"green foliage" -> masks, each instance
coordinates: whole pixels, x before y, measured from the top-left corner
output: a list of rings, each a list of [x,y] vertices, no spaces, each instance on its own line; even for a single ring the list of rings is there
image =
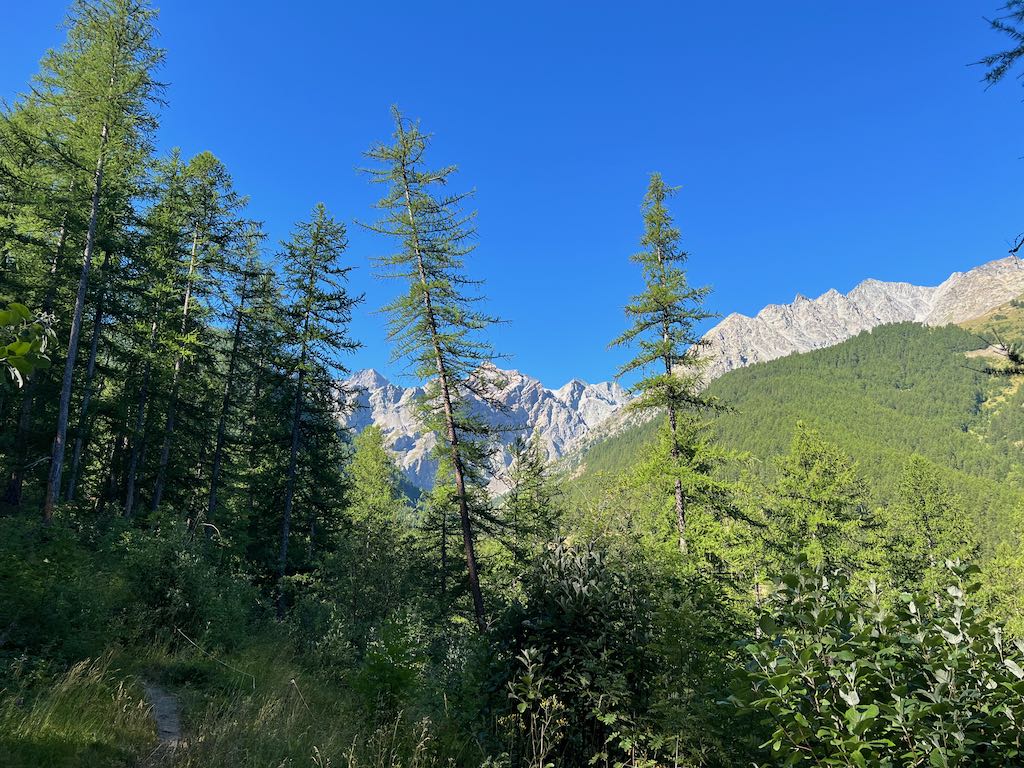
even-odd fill
[[[35,768],[40,765],[55,768],[103,768],[135,765],[136,756],[155,742],[154,726],[140,686],[113,666],[110,655],[94,660],[86,659],[75,664],[51,681],[21,662],[13,665],[6,694],[0,701],[0,756],[6,768]]]
[[[612,346],[637,345],[639,354],[623,366],[618,375],[647,370],[655,364],[661,369],[641,379],[631,390],[638,394],[631,406],[639,409],[662,408],[677,411],[687,406],[704,405],[699,395],[699,353],[702,343],[696,325],[713,316],[703,308],[703,303],[710,291],[709,287],[695,288],[689,285],[684,266],[688,255],[680,246],[680,235],[665,204],[677,189],[666,185],[659,173],[652,173],[642,206],[645,228],[641,243],[643,249],[631,258],[642,267],[645,286],[643,293],[633,297],[625,309],[626,316],[634,322],[624,333],[612,342]]]
[[[1024,464],[1020,460],[1019,441],[1024,440],[1024,422],[1019,417],[1024,390],[1007,379],[993,379],[964,359],[985,342],[957,327],[927,328],[911,323],[876,328],[831,348],[788,357],[730,372],[711,384],[709,394],[729,404],[731,409],[716,413],[711,420],[720,447],[752,456],[745,466],[757,479],[770,483],[774,467],[772,457],[787,452],[795,424],[801,420],[857,463],[867,483],[866,504],[873,509],[894,503],[906,460],[915,453],[930,461],[962,497],[964,516],[973,522],[985,551],[990,551],[1010,530],[1009,518],[1024,496]],[[599,473],[616,474],[635,463],[645,447],[656,443],[659,425],[653,421],[631,427],[590,449],[583,457],[584,471],[574,482],[574,493],[587,497]]]
[[[1006,624],[1007,635],[1016,638],[1024,638],[1024,502],[1011,517],[1009,534],[998,544],[992,557],[983,564],[982,595],[991,617]]]
[[[126,531],[118,536],[112,552],[123,572],[130,601],[125,608],[126,639],[134,641],[176,643],[191,640],[213,649],[235,648],[243,644],[253,621],[261,612],[259,594],[246,582],[218,570],[203,553],[200,545],[179,522],[167,521],[164,528],[147,531]]]
[[[884,526],[881,536],[886,567],[886,577],[901,590],[913,593],[941,591],[947,576],[944,564],[947,560],[970,562],[976,558],[978,547],[978,539],[971,520],[963,514],[961,497],[939,468],[916,454],[908,460],[898,488],[896,502],[884,510]]]
[[[539,435],[536,431],[528,440],[517,438],[510,447],[511,461],[506,480],[508,489],[503,498],[502,522],[505,529],[503,535],[518,560],[523,563],[555,536],[561,513],[561,489],[557,478],[553,476]]]
[[[43,533],[36,524],[21,519],[0,519],[0,624],[4,629],[4,654],[18,652],[46,658],[58,663],[98,657],[120,632],[122,611],[131,599],[124,573],[119,571],[108,558],[96,557],[94,551],[73,532],[64,528]]]
[[[638,347],[637,355],[621,367],[619,376],[637,371],[646,374],[630,389],[636,396],[628,407],[644,412],[662,408],[667,412],[669,435],[663,462],[666,474],[674,479],[672,491],[679,549],[685,552],[688,546],[687,535],[688,500],[684,495],[682,475],[693,476],[693,463],[687,460],[685,411],[708,408],[711,404],[702,391],[700,349],[705,343],[695,328],[700,322],[713,316],[702,307],[710,288],[691,288],[683,268],[687,255],[679,245],[680,236],[665,205],[666,199],[676,191],[666,185],[659,174],[653,173],[643,203],[645,230],[641,243],[644,249],[632,257],[642,268],[646,288],[625,307],[626,316],[634,322],[624,333],[612,342],[612,346],[631,345]],[[659,369],[650,374],[651,365]]]
[[[654,632],[654,606],[641,585],[642,574],[611,564],[599,549],[561,542],[549,549],[526,580],[524,604],[512,610],[497,634],[506,657],[508,692],[518,724],[512,735],[529,735],[530,744],[515,743],[514,749],[528,749],[536,760],[551,761],[557,765],[585,765],[592,759],[621,760],[633,747],[646,748],[652,722],[651,697],[658,662],[651,649]],[[536,740],[543,738],[548,745],[542,748]]]
[[[5,310],[0,310],[0,328],[5,329],[0,341],[0,365],[4,366],[8,378],[18,387],[23,386],[26,377],[31,376],[35,370],[49,368],[50,360],[46,353],[53,336],[48,317],[34,316],[22,303],[10,302]]]
[[[504,499],[488,495],[495,433],[480,416],[479,402],[496,404],[491,324],[467,265],[476,244],[469,195],[449,192],[455,168],[426,166],[430,137],[396,111],[393,141],[371,148],[371,178],[385,188],[374,230],[396,246],[375,265],[405,287],[386,309],[394,352],[423,380],[422,425],[437,437],[438,483],[411,508],[382,431],[372,426],[353,439],[337,424],[352,315],[362,298],[348,293],[347,230],[322,204],[296,226],[272,265],[261,258],[265,243],[227,169],[213,154],[154,156],[162,51],[155,47],[155,10],[141,0],[74,0],[63,45],[47,54],[28,93],[0,111],[0,362],[19,386],[0,390],[0,463],[7,479],[0,528],[0,763],[5,765],[357,766],[554,768],[584,766],[747,765],[761,742],[747,743],[767,712],[786,738],[766,757],[840,764],[992,764],[991,755],[1019,762],[1021,653],[978,619],[980,608],[1022,633],[1021,381],[1005,371],[997,382],[964,358],[986,357],[978,338],[955,328],[883,327],[837,347],[733,373],[700,394],[698,332],[708,290],[688,285],[685,253],[666,205],[673,191],[655,173],[644,200],[640,264],[645,288],[625,307],[630,326],[618,340],[636,351],[622,371],[642,373],[636,405],[656,417],[591,450],[569,503],[537,437],[515,444]],[[787,569],[799,553],[824,566],[860,566],[853,589],[805,568],[774,597],[741,689],[742,709],[719,707],[770,572]],[[153,752],[153,723],[139,691],[144,680],[171,688],[183,703],[188,742],[173,753]],[[985,589],[966,603],[964,583],[911,602],[892,593],[945,587],[944,558],[972,558],[980,550]],[[1021,308],[1011,303],[983,319],[1010,342]],[[68,339],[63,377],[40,375],[54,338]],[[702,424],[693,413],[717,397],[737,405]],[[866,587],[866,571],[876,571],[891,593]],[[45,526],[31,519],[43,499]]]
[[[369,425],[354,438],[354,453],[347,469],[351,486],[348,492],[348,514],[356,523],[365,525],[370,528],[393,524],[408,515],[406,499],[401,490],[401,475],[394,458],[385,445],[382,429],[376,425]]]
[[[977,588],[972,577],[978,570],[949,562],[945,592],[912,596],[904,592],[890,609],[875,585],[860,599],[850,593],[843,575],[829,576],[803,559],[801,569],[781,579],[760,624],[762,635],[746,646],[751,660],[737,685],[736,704],[761,716],[768,735],[763,744],[768,765],[902,766],[1001,766],[1019,761],[1024,736],[1024,645],[1004,640],[1000,626],[985,622],[970,601]]]
[[[475,249],[472,213],[464,213],[463,206],[471,193],[451,194],[444,190],[456,168],[451,166],[435,170],[424,167],[429,137],[393,107],[394,144],[376,144],[366,155],[379,165],[366,171],[372,181],[385,186],[385,193],[375,206],[383,212],[379,221],[366,228],[399,243],[399,251],[376,259],[380,276],[403,280],[408,289],[382,310],[388,314],[388,339],[393,345],[392,358],[408,361],[416,375],[428,382],[418,403],[422,425],[436,436],[436,457],[448,465],[458,507],[469,589],[478,630],[486,631],[486,615],[479,575],[475,537],[480,526],[494,521],[485,490],[494,430],[472,407],[474,399],[501,410],[502,406],[496,395],[500,382],[492,363],[495,353],[483,333],[498,321],[478,308],[481,297],[475,292],[478,285],[465,274],[465,260]],[[442,533],[442,550],[446,551],[446,537]],[[442,556],[442,572],[448,565]]]
[[[776,460],[777,476],[771,490],[768,521],[774,546],[791,558],[799,552],[816,565],[824,564],[829,568],[852,566],[865,539],[864,529],[870,522],[866,509],[867,487],[857,465],[836,446],[825,441],[818,432],[798,421],[789,452]]]

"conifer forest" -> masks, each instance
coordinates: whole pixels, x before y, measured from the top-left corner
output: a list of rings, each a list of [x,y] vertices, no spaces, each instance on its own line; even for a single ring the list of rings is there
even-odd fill
[[[162,47],[158,9],[148,0],[72,0],[55,46],[40,53],[37,73],[0,107],[0,767],[671,768],[706,766],[1024,766],[1024,267],[1014,251],[974,260],[936,289],[867,281],[853,291],[734,317],[690,271],[703,257],[688,241],[676,179],[655,170],[635,179],[634,208],[623,211],[634,250],[615,254],[636,280],[620,292],[616,334],[600,340],[614,384],[549,390],[506,365],[501,307],[488,300],[472,180],[437,152],[430,116],[384,105],[349,175],[331,183],[372,190],[372,208],[332,211],[308,188],[308,212],[274,239],[214,145],[194,155],[161,146],[161,117],[175,108],[162,77],[168,59],[187,53]],[[1024,0],[1013,0],[978,20],[993,45],[975,73],[978,91],[1013,89],[1024,68]],[[405,372],[402,388],[360,370],[371,352]],[[390,299],[375,305],[352,277],[370,272]],[[360,318],[386,329],[386,349],[356,333]],[[1019,162],[1020,144],[1001,147],[1006,163]]]

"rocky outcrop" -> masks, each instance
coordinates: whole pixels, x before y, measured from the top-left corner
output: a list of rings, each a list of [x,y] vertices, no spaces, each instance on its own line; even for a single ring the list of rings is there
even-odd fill
[[[496,371],[503,385],[493,393],[502,407],[494,410],[477,399],[473,404],[474,411],[499,431],[500,447],[495,451],[492,461],[497,474],[491,491],[502,492],[501,471],[508,466],[510,458],[506,447],[518,437],[537,432],[550,460],[559,459],[589,432],[618,410],[628,399],[626,392],[616,383],[591,384],[575,379],[558,389],[547,389],[536,379],[514,370]],[[351,392],[349,414],[343,419],[346,425],[359,432],[371,423],[380,426],[406,477],[415,486],[424,489],[432,486],[436,465],[431,454],[435,444],[434,435],[423,431],[417,415],[416,401],[423,392],[421,387],[404,387],[392,383],[375,370],[369,369],[357,373],[345,383]]]
[[[962,322],[977,316],[1024,293],[1024,263],[1012,256],[985,264],[963,273],[955,273],[937,287],[923,287],[901,282],[885,282],[872,279],[865,280],[845,295],[833,289],[814,299],[798,295],[791,304],[768,305],[754,317],[732,313],[705,335],[708,380],[714,379],[733,369],[793,354],[835,345],[862,332],[884,324],[910,322],[937,325]]]

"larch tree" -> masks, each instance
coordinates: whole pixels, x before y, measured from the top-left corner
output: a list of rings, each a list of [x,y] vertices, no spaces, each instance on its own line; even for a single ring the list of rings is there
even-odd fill
[[[887,570],[899,590],[917,594],[921,591],[934,592],[943,589],[946,576],[945,561],[950,560],[970,561],[977,555],[979,541],[972,522],[962,509],[962,501],[952,483],[947,480],[935,465],[919,455],[914,455],[907,461],[897,489],[895,502],[886,509],[882,534],[884,545],[882,555],[889,566]]]
[[[162,500],[175,431],[183,366],[195,352],[196,343],[193,328],[197,307],[211,288],[221,282],[217,278],[234,271],[233,267],[253,226],[240,216],[246,200],[235,193],[230,175],[222,163],[209,152],[204,152],[191,159],[184,170],[183,222],[188,250],[183,255],[178,286],[180,292],[179,325],[172,365],[171,389],[151,503],[153,511],[158,508]]]
[[[54,123],[55,111],[25,97],[10,108],[0,112],[0,285],[0,301],[17,301],[50,316],[61,303],[68,282],[67,254],[74,247],[73,236],[80,222],[72,215],[76,207],[72,199],[78,174],[60,153],[52,151],[48,135]],[[13,440],[12,463],[2,501],[14,508],[21,506],[23,485],[33,460],[29,453],[48,454],[50,445],[37,445],[32,424],[41,422],[40,402],[54,397],[44,385],[45,374],[25,375],[25,384],[14,400],[20,400]],[[53,318],[52,329],[63,337],[62,312]]]
[[[534,432],[529,438],[518,437],[510,446],[511,462],[507,472],[506,483],[508,489],[503,498],[503,521],[507,529],[505,532],[509,548],[520,563],[524,563],[555,535],[561,511],[561,490],[553,473],[538,432]]]
[[[125,347],[125,395],[134,401],[125,408],[131,413],[127,432],[128,456],[125,473],[123,515],[128,518],[134,514],[139,492],[139,476],[145,465],[147,426],[161,367],[166,366],[166,349],[177,349],[177,324],[180,315],[179,284],[181,253],[188,246],[184,212],[186,208],[185,165],[176,151],[169,157],[156,163],[153,183],[154,199],[142,222],[142,237],[135,257],[125,270],[125,283],[132,296],[130,310],[131,322],[124,323]]]
[[[686,552],[686,501],[680,464],[683,458],[683,418],[686,413],[710,407],[710,403],[701,393],[701,365],[699,352],[703,343],[697,327],[699,323],[714,316],[703,307],[710,288],[690,286],[684,266],[688,255],[680,246],[680,234],[665,204],[676,189],[666,185],[659,173],[652,173],[642,207],[645,228],[640,249],[631,259],[642,267],[645,290],[631,298],[624,311],[631,324],[610,346],[635,346],[637,354],[620,368],[619,377],[639,372],[644,375],[630,390],[636,396],[629,407],[644,411],[665,409],[669,428],[669,472],[674,475],[673,486],[674,509],[680,550]]]
[[[230,321],[232,326],[231,339],[222,386],[222,393],[217,424],[214,452],[211,464],[210,481],[205,514],[205,522],[211,525],[215,517],[228,441],[228,425],[235,408],[235,402],[239,394],[239,370],[243,363],[245,335],[248,329],[247,320],[252,313],[251,305],[256,283],[264,267],[258,259],[257,251],[260,240],[259,234],[255,231],[250,233],[248,241],[248,255],[240,273],[236,278],[236,289],[230,309]]]
[[[484,633],[487,623],[474,540],[478,518],[489,514],[480,500],[486,498],[485,487],[493,430],[469,410],[470,397],[498,407],[493,395],[498,380],[491,365],[496,356],[483,334],[497,320],[479,309],[478,282],[467,277],[464,260],[475,250],[473,216],[462,207],[472,193],[450,193],[445,190],[457,168],[451,165],[435,170],[424,165],[430,137],[393,107],[395,126],[392,145],[378,144],[370,149],[366,156],[379,165],[366,171],[372,180],[388,189],[376,206],[383,212],[379,221],[365,226],[400,243],[398,252],[376,259],[381,276],[404,281],[408,290],[385,308],[394,358],[408,361],[417,376],[429,382],[420,404],[423,424],[436,435],[439,449],[449,464],[459,516],[473,610],[478,629]]]
[[[298,474],[304,410],[310,395],[307,389],[315,377],[323,385],[323,374],[332,374],[336,381],[348,373],[340,359],[341,354],[353,352],[361,345],[349,336],[348,328],[354,308],[363,297],[350,295],[345,286],[351,267],[341,265],[341,258],[348,244],[345,225],[331,217],[323,204],[317,204],[310,220],[296,225],[281,254],[285,293],[289,302],[287,309],[291,328],[287,339],[291,352],[290,372],[293,378],[294,391],[290,419],[290,439],[285,491],[282,514],[278,566],[278,616],[283,617],[285,610],[284,582],[287,574],[289,543]],[[344,402],[340,392],[334,392],[334,403]]]
[[[407,503],[401,488],[400,473],[393,457],[386,447],[382,430],[378,425],[370,425],[357,435],[353,441],[354,455],[347,469],[351,486],[348,493],[348,514],[358,523],[364,524],[369,528],[380,527],[397,521],[400,513],[406,510]]]
[[[787,558],[800,554],[805,555],[812,564],[823,565],[829,569],[854,567],[856,556],[864,549],[866,531],[874,522],[867,506],[868,486],[857,464],[837,446],[824,439],[818,431],[801,422],[796,425],[789,452],[776,460],[777,475],[771,491],[768,514],[769,525],[777,551]]]
[[[92,168],[86,232],[80,275],[71,317],[67,354],[59,397],[57,421],[42,515],[44,522],[50,523],[60,493],[74,372],[104,189],[104,174],[111,165],[130,165],[148,153],[148,137],[156,125],[153,109],[161,90],[153,75],[163,58],[163,51],[154,45],[156,12],[139,0],[77,0],[69,13],[67,43],[59,50],[53,51],[44,59],[42,73],[38,76],[33,98],[57,111],[66,134],[67,151]]]

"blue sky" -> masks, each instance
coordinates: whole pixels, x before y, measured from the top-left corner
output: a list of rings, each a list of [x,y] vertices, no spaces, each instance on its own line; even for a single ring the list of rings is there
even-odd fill
[[[510,365],[557,387],[573,376],[596,382],[611,377],[626,355],[605,346],[623,327],[622,304],[640,287],[637,269],[628,261],[641,231],[639,205],[650,170],[683,187],[674,204],[694,282],[713,286],[712,310],[753,314],[766,303],[791,301],[797,292],[814,297],[831,287],[846,291],[866,276],[935,284],[951,273],[1006,254],[1008,243],[1024,226],[1021,214],[1024,90],[1012,80],[986,91],[972,62],[1005,45],[983,22],[1003,0],[719,2],[539,3],[257,1],[177,1],[164,3],[160,19],[169,105],[162,113],[161,149],[180,146],[187,155],[210,149],[226,163],[275,243],[321,199],[338,218],[368,220],[377,192],[355,171],[367,146],[390,135],[388,107],[395,102],[435,135],[433,161],[460,165],[456,186],[477,189],[479,246],[469,270],[485,282],[489,310],[509,321],[492,335],[496,347],[511,356]],[[25,87],[43,50],[60,42],[64,1],[35,0],[6,7],[0,37],[0,95],[9,98]],[[373,314],[400,286],[374,279],[368,259],[389,246],[351,225],[349,257],[357,267],[352,287],[368,296],[352,330],[366,346],[348,361],[351,368],[374,367],[394,376],[380,316]]]

